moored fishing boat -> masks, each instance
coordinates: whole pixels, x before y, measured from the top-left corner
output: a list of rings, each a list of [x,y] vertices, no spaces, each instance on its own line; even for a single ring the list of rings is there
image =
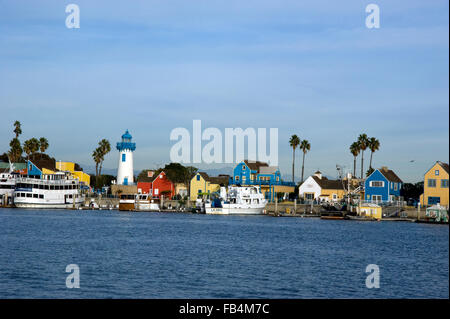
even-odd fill
[[[258,186],[228,186],[228,193],[224,187],[221,187],[220,191],[220,195],[205,204],[205,214],[232,215],[259,215],[263,214],[268,201],[265,199]]]
[[[119,211],[160,211],[159,204],[147,194],[124,194],[120,195],[119,206]]]

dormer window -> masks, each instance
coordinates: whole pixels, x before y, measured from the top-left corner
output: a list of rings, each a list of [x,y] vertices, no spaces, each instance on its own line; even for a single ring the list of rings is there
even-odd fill
[[[435,170],[435,175],[438,176],[439,176],[439,170]]]

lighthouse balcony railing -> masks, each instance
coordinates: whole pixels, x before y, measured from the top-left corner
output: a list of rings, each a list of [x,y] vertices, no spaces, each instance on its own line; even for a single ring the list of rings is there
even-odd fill
[[[127,142],[118,142],[116,146],[117,149],[119,150],[128,149],[134,151],[136,147],[136,145],[135,143]]]

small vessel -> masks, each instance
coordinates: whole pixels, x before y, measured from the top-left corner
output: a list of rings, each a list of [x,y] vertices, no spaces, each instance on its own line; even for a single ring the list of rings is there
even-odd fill
[[[221,187],[220,191],[220,195],[205,203],[204,208],[206,214],[232,215],[259,215],[263,214],[268,201],[265,199],[258,186],[229,186],[227,191],[225,187]]]
[[[119,211],[160,211],[159,204],[147,194],[124,194],[120,195],[119,206]]]
[[[20,177],[16,177],[16,185],[14,191],[14,206],[21,208],[46,208],[50,209],[57,208],[79,208],[84,202],[84,197],[81,192],[80,182],[69,174],[64,172],[58,172],[56,173],[42,176],[42,178]]]
[[[13,204],[13,199],[14,191],[16,183],[16,179],[21,175],[17,173],[14,173],[14,168],[13,163],[12,165],[10,161],[10,167],[8,172],[6,172],[0,173],[0,206],[4,205],[8,206]]]

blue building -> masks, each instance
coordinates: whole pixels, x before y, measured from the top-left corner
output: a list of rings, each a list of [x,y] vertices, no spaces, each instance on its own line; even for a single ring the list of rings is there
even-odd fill
[[[32,177],[40,179],[42,175],[42,173],[41,169],[37,167],[34,163],[29,160],[27,162],[27,173],[28,177]]]
[[[260,186],[262,192],[267,200],[273,201],[278,192],[285,194],[294,192],[295,184],[291,182],[286,182],[282,181],[281,174],[279,168],[274,166],[270,166],[266,163],[260,162],[259,161],[253,162],[246,160],[237,164],[233,170],[233,174],[230,178],[230,185],[256,185]]]
[[[394,172],[386,167],[382,167],[381,169],[377,169],[369,175],[365,181],[365,201],[382,202],[390,202],[394,201],[399,200],[401,190],[403,182]]]

